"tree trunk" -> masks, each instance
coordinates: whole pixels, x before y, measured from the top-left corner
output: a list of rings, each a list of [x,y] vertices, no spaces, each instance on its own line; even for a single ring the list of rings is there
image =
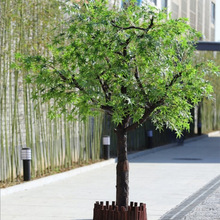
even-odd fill
[[[127,158],[127,133],[124,128],[124,126],[119,125],[117,128],[116,132],[117,138],[117,154],[118,158],[117,169],[117,175],[116,180],[117,178],[116,193],[116,203],[119,207],[123,206],[126,208],[128,207],[129,193],[129,164]]]

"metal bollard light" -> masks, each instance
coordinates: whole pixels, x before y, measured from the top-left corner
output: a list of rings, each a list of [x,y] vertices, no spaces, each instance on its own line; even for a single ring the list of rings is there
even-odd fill
[[[153,131],[152,130],[148,130],[147,132],[148,140],[148,148],[152,148],[153,146]]]
[[[110,136],[104,136],[103,139],[103,159],[106,159],[104,160],[110,159]]]
[[[22,148],[21,153],[21,158],[23,161],[23,171],[24,181],[29,181],[31,178],[31,149],[29,148]]]
[[[198,122],[198,128],[197,126],[198,131],[198,135],[201,135],[202,133],[202,126],[201,122]]]

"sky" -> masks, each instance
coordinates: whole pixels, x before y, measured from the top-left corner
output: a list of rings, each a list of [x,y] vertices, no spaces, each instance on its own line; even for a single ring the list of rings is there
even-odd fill
[[[216,32],[215,37],[216,41],[220,41],[220,0],[216,0],[216,27],[215,25],[216,29]]]

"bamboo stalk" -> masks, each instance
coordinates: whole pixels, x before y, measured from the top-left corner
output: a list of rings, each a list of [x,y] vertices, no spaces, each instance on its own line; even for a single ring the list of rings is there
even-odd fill
[[[91,122],[68,122],[66,117],[50,121],[46,116],[50,108],[50,102],[43,107],[40,103],[36,103],[31,100],[31,87],[26,85],[25,80],[26,73],[10,72],[9,65],[14,59],[13,55],[17,52],[33,54],[38,50],[47,55],[49,51],[45,50],[45,46],[50,38],[50,30],[59,20],[60,13],[57,6],[53,7],[56,1],[52,0],[29,0],[25,1],[21,0],[3,0],[0,2],[1,18],[0,48],[4,53],[3,59],[0,59],[0,78],[1,82],[0,95],[0,115],[1,131],[0,138],[1,168],[0,179],[6,181],[13,181],[15,177],[21,175],[20,145],[32,148],[32,172],[33,176],[40,175],[46,172],[45,170],[50,167],[52,170],[59,166],[71,167],[74,162],[90,161],[90,157],[94,159],[98,149],[97,147],[100,137],[100,130],[91,132]],[[8,54],[2,47],[9,47]],[[22,91],[20,91],[20,83],[22,86]],[[57,19],[55,22],[52,17]],[[20,116],[24,113],[23,118]],[[14,23],[12,24],[12,16]],[[50,23],[52,19],[54,23]],[[35,104],[35,109],[32,108]]]
[[[3,69],[2,67],[4,58],[3,49],[3,47],[4,23],[4,1],[1,1],[0,4],[0,20],[1,18],[0,27],[0,57],[2,57],[2,59],[0,59],[0,115],[1,131],[0,140],[1,146],[0,151],[1,149],[0,160],[1,170],[0,181],[5,181],[5,165],[4,167],[5,161],[4,138],[3,131],[4,133],[3,126],[3,111],[4,111],[3,107],[4,91],[3,85],[4,80]]]

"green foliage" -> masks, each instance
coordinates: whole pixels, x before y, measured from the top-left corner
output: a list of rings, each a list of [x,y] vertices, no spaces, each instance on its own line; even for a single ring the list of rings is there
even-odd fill
[[[79,114],[83,117],[96,114],[100,110],[105,111],[112,116],[113,121],[117,124],[122,124],[127,131],[132,130],[150,117],[159,130],[165,126],[176,131],[179,136],[182,130],[189,129],[189,123],[191,119],[190,109],[205,97],[211,95],[212,87],[205,79],[205,75],[220,70],[208,63],[195,65],[193,61],[195,48],[194,44],[201,35],[188,25],[186,19],[181,18],[176,20],[168,19],[164,12],[150,6],[139,7],[132,3],[125,9],[117,10],[116,8],[110,9],[106,1],[90,1],[86,3],[68,3],[64,10],[66,14],[63,31],[53,39],[53,43],[50,47],[50,56],[30,56],[20,58],[23,67],[29,70],[26,81],[35,85],[34,98],[42,97],[44,101],[53,100],[55,114],[68,113],[72,119],[74,115]],[[71,104],[71,108],[66,108],[67,104]]]
[[[220,52],[204,51],[200,51],[197,56],[196,58],[196,62],[198,62],[210,60],[209,64],[212,69],[214,74],[207,74],[205,78],[211,83],[213,87],[213,91],[212,96],[211,98],[204,98],[200,104],[201,110],[201,114],[202,132],[205,133],[215,130],[219,130],[220,128],[220,95],[219,91],[220,85],[220,81],[218,69],[217,70],[216,66],[220,65]]]

